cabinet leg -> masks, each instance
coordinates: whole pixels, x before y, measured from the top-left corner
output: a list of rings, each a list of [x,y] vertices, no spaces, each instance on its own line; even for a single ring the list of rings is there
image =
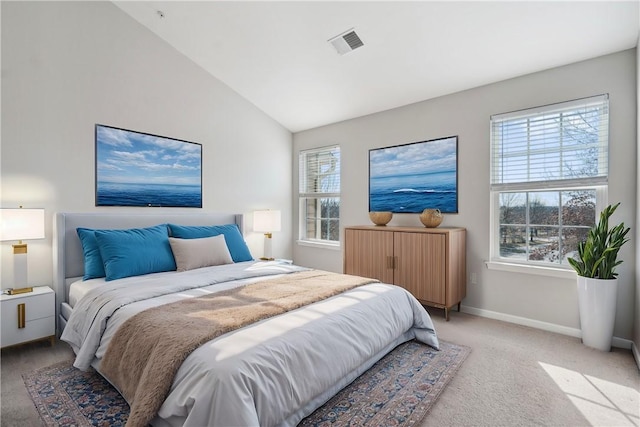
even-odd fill
[[[449,309],[446,307],[444,308],[445,316],[446,321],[449,321]]]
[[[457,305],[457,311],[460,312],[461,307],[461,303],[460,301]]]

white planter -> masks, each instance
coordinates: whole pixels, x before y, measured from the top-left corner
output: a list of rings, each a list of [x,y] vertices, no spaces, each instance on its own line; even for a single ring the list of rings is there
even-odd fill
[[[610,351],[614,328],[617,296],[617,279],[603,280],[578,276],[577,281],[580,321],[582,333],[582,341],[584,345],[604,351]]]

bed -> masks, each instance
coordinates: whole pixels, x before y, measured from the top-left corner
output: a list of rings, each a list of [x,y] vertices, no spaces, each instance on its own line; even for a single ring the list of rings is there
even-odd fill
[[[229,214],[89,214],[57,213],[54,222],[54,270],[60,337],[69,344],[76,354],[75,366],[82,369],[94,368],[115,386],[131,404],[132,411],[128,425],[181,426],[294,426],[401,343],[414,339],[438,349],[438,341],[433,324],[424,307],[410,294],[402,288],[349,276],[317,271],[283,262],[246,260],[248,248],[242,246],[243,215]],[[192,245],[226,242],[225,263],[193,267],[177,272],[192,260],[174,249],[175,268],[118,277],[111,262],[131,244],[120,245],[121,233],[166,229],[173,245]],[[106,276],[83,279],[94,268],[87,263],[86,234],[79,238],[78,229],[89,230],[100,244]],[[312,282],[313,288],[309,303],[298,307],[298,296],[267,297],[256,292],[276,292]],[[199,304],[222,303],[230,298],[252,305],[221,309],[224,316],[209,320]],[[166,359],[179,360],[167,381],[166,392],[154,382]],[[188,234],[216,227],[238,230],[241,243],[233,240],[238,236],[225,234],[225,238]],[[157,407],[148,415],[142,407],[146,399],[160,399]],[[133,351],[143,353],[146,365],[137,368],[135,357],[129,358]],[[181,349],[173,349],[183,340],[193,347],[180,359]],[[130,388],[131,376],[142,371],[149,374]],[[248,313],[247,323],[236,324],[235,313]],[[209,332],[194,346],[187,336]],[[179,306],[196,306],[186,315]],[[148,331],[158,331],[160,338],[151,338]],[[154,252],[151,244],[141,253]],[[280,300],[297,303],[288,307]],[[137,257],[138,252],[120,258]],[[269,312],[261,317],[260,309]],[[104,246],[115,241],[115,247]]]

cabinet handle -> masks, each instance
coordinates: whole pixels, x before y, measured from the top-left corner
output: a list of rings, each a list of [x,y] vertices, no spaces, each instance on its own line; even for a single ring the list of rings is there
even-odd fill
[[[25,303],[22,303],[17,305],[18,319],[18,328],[20,329],[25,327],[26,309]]]
[[[397,265],[397,261],[398,257],[396,256],[387,256],[387,268],[390,269],[395,270]]]

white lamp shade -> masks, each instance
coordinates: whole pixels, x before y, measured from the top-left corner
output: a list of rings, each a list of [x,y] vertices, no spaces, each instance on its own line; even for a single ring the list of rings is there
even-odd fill
[[[39,239],[45,238],[44,221],[44,209],[4,208],[0,210],[0,221],[1,225],[0,232],[0,241]]]
[[[253,227],[254,231],[259,232],[269,233],[273,232],[277,232],[281,230],[281,212],[278,210],[263,210],[259,211],[254,211],[253,216]]]

